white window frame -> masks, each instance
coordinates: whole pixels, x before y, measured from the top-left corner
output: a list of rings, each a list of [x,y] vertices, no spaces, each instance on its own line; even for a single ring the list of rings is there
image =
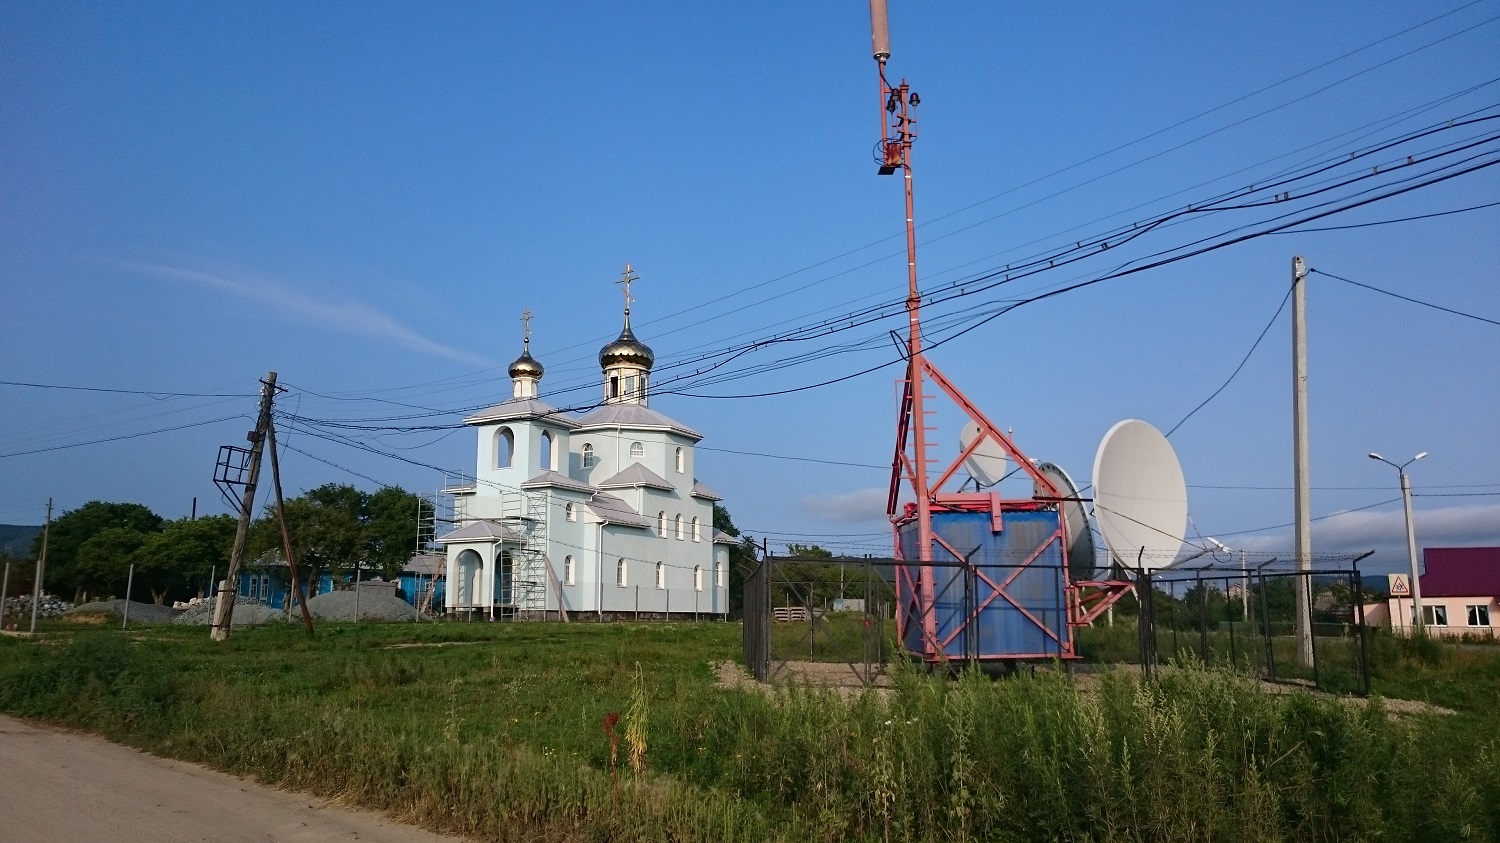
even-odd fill
[[[513,466],[515,455],[515,436],[509,427],[501,427],[496,432],[493,439],[494,445],[494,465],[496,469],[505,469]]]
[[[617,587],[624,588],[628,587],[628,568],[626,560],[622,557],[617,560]]]
[[[681,541],[685,539],[683,520],[681,513],[679,513],[674,516],[674,530],[676,540]]]
[[[574,502],[567,502],[564,509],[565,515],[565,520],[568,522],[575,522],[577,517],[576,506]]]
[[[631,443],[629,450],[629,458],[634,459],[642,459],[645,455],[645,450],[642,442],[637,441]]]
[[[1426,626],[1441,627],[1448,627],[1447,606],[1442,604],[1425,604],[1423,608],[1424,621]],[[1412,614],[1415,619],[1415,607],[1413,606]]]
[[[660,538],[667,538],[667,524],[666,513],[663,511],[659,511],[658,516],[658,520],[657,531]]]
[[[714,562],[714,576],[717,587],[724,588],[726,584],[724,578],[725,568],[720,562]]]
[[[1466,606],[1467,625],[1471,627],[1487,628],[1491,626],[1491,618],[1488,604],[1471,604]]]
[[[663,591],[666,587],[666,567],[664,562],[657,562],[655,571],[656,575],[656,588]]]
[[[540,436],[539,463],[540,470],[546,471],[555,470],[555,461],[553,458],[553,452],[555,440],[550,431],[543,431]]]
[[[575,585],[575,563],[573,555],[567,555],[564,561],[564,584],[570,586]]]
[[[702,574],[702,565],[695,565],[693,571],[693,580],[694,590],[700,592],[703,590]]]
[[[691,531],[692,541],[697,542],[701,542],[701,524],[698,516],[693,516],[691,523]]]
[[[583,443],[581,450],[581,464],[584,469],[592,468],[596,463],[596,458],[594,449],[591,443]]]
[[[675,468],[677,474],[685,473],[685,450],[679,445],[675,451]]]

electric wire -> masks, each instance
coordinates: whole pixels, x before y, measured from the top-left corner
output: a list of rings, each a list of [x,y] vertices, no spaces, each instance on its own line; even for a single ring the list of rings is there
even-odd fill
[[[91,440],[87,441],[1,454],[0,459],[68,449],[110,442],[132,439],[169,432],[209,425],[236,419],[243,419],[247,417],[243,414],[237,414],[223,417],[158,429]]]
[[[1272,317],[1266,324],[1240,362],[1222,384],[1174,425],[1165,435],[1168,439],[1186,422],[1227,388],[1248,362],[1271,328],[1279,318],[1286,306],[1291,294],[1289,288]]]
[[[1470,313],[1438,305],[1350,279],[1325,271],[1310,268],[1308,272],[1318,274],[1378,293],[1435,310],[1497,326],[1500,326],[1500,321]]]

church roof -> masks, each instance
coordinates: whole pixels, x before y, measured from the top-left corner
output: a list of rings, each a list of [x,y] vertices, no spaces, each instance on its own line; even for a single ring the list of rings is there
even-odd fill
[[[490,521],[478,520],[434,539],[442,543],[449,543],[471,541],[506,541],[519,542],[523,540],[521,536],[503,525]]]
[[[575,425],[581,430],[597,427],[616,427],[649,430],[668,430],[699,441],[703,438],[701,434],[662,414],[643,405],[628,403],[603,405],[576,420]]]
[[[602,492],[596,494],[587,505],[591,513],[606,523],[646,529],[651,529],[651,520],[639,514],[623,500],[615,496]]]
[[[473,425],[496,421],[519,419],[541,419],[565,427],[575,427],[575,422],[563,415],[561,411],[546,402],[536,398],[513,398],[470,415],[462,421],[466,424]]]
[[[551,470],[540,473],[521,484],[521,488],[556,487],[587,493],[596,493],[597,489],[585,483],[573,479]]]
[[[713,543],[718,544],[729,544],[734,545],[739,544],[740,540],[720,530],[714,530]]]
[[[402,569],[402,573],[417,574],[423,576],[443,576],[447,557],[443,553],[426,552],[413,555]]]
[[[632,463],[629,467],[598,484],[600,488],[636,487],[643,486],[669,491],[673,491],[674,487],[666,480],[638,463]]]
[[[692,496],[716,501],[723,500],[723,497],[707,486],[699,481],[695,479],[693,485],[691,492]]]

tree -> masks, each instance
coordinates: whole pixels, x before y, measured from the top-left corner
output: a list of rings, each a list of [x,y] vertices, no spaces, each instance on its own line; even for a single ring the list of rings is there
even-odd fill
[[[196,584],[205,580],[215,571],[226,571],[237,526],[236,518],[228,515],[215,515],[169,522],[162,531],[151,535],[135,554],[137,577],[150,591],[154,602],[161,605],[174,590],[190,596],[198,590]]]
[[[735,526],[727,509],[718,503],[713,503],[713,526],[715,531],[740,539],[740,543],[730,546],[728,568],[728,600],[730,612],[738,613],[742,610],[744,598],[744,583],[749,574],[758,566],[757,555],[758,550],[753,537],[743,536]]]
[[[386,579],[394,579],[406,565],[416,547],[419,497],[398,487],[386,487],[369,496],[366,507],[365,532],[367,559],[378,567]]]
[[[79,587],[98,593],[123,593],[130,566],[134,560],[135,554],[148,539],[148,534],[130,527],[109,527],[94,534],[79,546],[74,557],[72,569],[74,578]]]
[[[141,504],[91,501],[78,508],[64,513],[52,522],[48,535],[46,583],[53,592],[70,588],[78,592],[86,587],[77,570],[77,555],[83,544],[100,532],[112,528],[126,528],[144,534],[150,534],[159,530],[165,520]],[[39,533],[32,543],[32,555],[34,559],[40,552],[42,537]]]

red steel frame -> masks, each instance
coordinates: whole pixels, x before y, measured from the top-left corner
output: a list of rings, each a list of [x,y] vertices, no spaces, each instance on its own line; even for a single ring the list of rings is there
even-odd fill
[[[1059,637],[1007,595],[1005,588],[1055,540],[1059,545],[1066,589],[1067,625],[1058,651],[1066,658],[1077,657],[1071,628],[1089,623],[1126,592],[1131,584],[1102,581],[1072,582],[1067,578],[1066,517],[1059,490],[1011,440],[924,356],[920,320],[921,299],[917,275],[912,162],[912,147],[917,136],[915,108],[920,102],[905,80],[892,87],[884,74],[887,55],[879,51],[884,27],[883,3],[875,21],[881,114],[880,175],[902,171],[904,186],[908,283],[906,306],[908,318],[907,359],[892,467],[887,510],[893,528],[894,558],[903,559],[899,538],[900,526],[917,521],[919,556],[915,581],[909,566],[896,568],[898,638],[904,640],[908,600],[914,604],[921,623],[924,661],[941,661],[944,648],[998,598],[1004,598],[1056,641]],[[999,531],[1003,512],[1035,509],[1049,505],[1058,505],[1058,530],[1002,582],[997,583],[979,570],[975,573],[995,590],[989,598],[972,609],[953,633],[940,642],[937,632],[935,581],[932,555],[935,542],[960,561],[965,558],[932,532],[932,511],[989,511]],[[1017,466],[1026,471],[1046,499],[1004,500],[996,493],[942,493],[942,489],[986,439],[997,443]],[[944,463],[929,456],[929,427],[926,382],[933,383],[980,428],[980,434],[933,479],[931,469]],[[908,485],[915,500],[898,515],[902,485]],[[1052,657],[1058,653],[1006,654],[1009,659]],[[1083,588],[1095,588],[1086,598]]]

